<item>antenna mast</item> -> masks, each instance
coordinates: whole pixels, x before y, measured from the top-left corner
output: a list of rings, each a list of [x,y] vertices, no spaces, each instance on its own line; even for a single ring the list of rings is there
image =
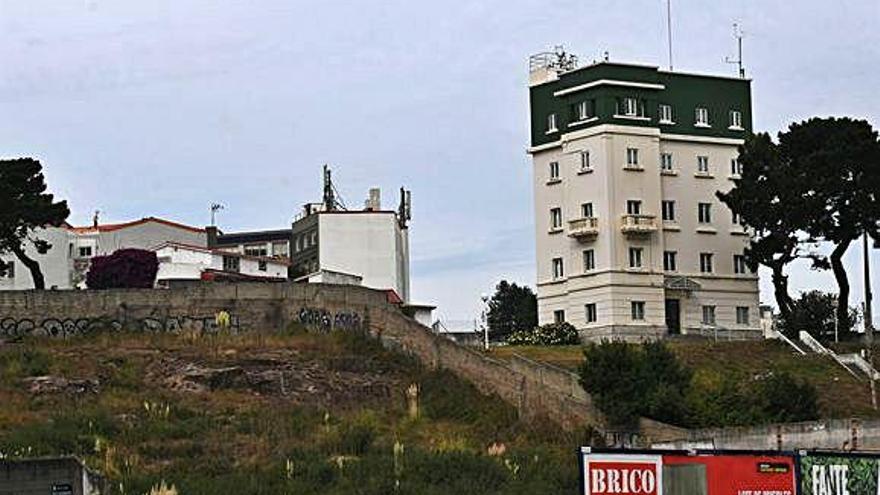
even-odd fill
[[[332,211],[336,209],[336,202],[334,189],[332,183],[330,165],[325,164],[323,168],[323,200],[325,211]]]
[[[672,32],[671,9],[671,0],[667,0],[667,23],[668,45],[669,70],[673,71],[673,59],[672,36]]]
[[[724,62],[732,64],[736,64],[738,67],[738,74],[740,78],[745,78],[745,72],[743,66],[742,46],[743,36],[743,32],[737,22],[733,24],[734,37],[736,38],[738,47],[738,57],[734,60],[727,57],[724,58]]]
[[[210,226],[216,226],[215,219],[216,212],[225,208],[222,204],[218,203],[212,203],[210,206],[211,222]]]

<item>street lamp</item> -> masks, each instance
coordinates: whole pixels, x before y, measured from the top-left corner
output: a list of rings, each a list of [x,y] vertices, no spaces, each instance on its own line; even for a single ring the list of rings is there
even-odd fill
[[[487,311],[489,298],[488,294],[484,293],[481,296],[481,300],[483,304],[481,314],[481,319],[483,330],[484,336],[484,350],[489,351],[489,334],[487,320]]]

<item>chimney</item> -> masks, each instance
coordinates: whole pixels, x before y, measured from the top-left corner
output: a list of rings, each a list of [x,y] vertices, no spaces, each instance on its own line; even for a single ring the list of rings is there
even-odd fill
[[[212,249],[217,246],[218,230],[216,226],[209,226],[205,228],[207,241],[207,247]]]
[[[99,225],[99,213],[101,213],[97,210],[95,210],[93,217],[93,228],[97,229]]]
[[[369,196],[365,203],[365,210],[370,211],[381,211],[381,192],[379,188],[371,188],[369,191]]]

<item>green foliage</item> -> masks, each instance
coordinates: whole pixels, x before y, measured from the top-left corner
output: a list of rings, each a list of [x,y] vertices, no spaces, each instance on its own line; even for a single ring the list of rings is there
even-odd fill
[[[528,330],[519,330],[514,332],[508,337],[507,342],[510,345],[533,345],[548,346],[571,345],[580,343],[580,339],[577,331],[574,326],[567,322],[560,322],[548,324]]]
[[[49,373],[50,361],[49,356],[43,351],[42,351],[29,346],[25,347],[16,347],[10,350],[0,353],[0,372],[4,378],[11,379],[45,375]]]
[[[537,302],[536,297],[531,288],[502,280],[496,287],[496,291],[488,303],[487,323],[489,328],[489,334],[492,339],[502,341],[514,332],[521,331],[529,331],[538,325],[537,312]]]
[[[47,253],[51,246],[47,241],[39,238],[36,229],[64,224],[70,212],[65,201],[55,202],[53,195],[46,192],[47,188],[40,162],[31,158],[21,158],[8,160],[0,160],[0,253],[12,253],[30,270],[36,290],[41,290],[45,288],[44,278],[38,262],[25,254],[26,244],[30,244],[41,254]],[[0,276],[5,275],[6,265],[0,264]]]
[[[600,344],[591,344],[584,349],[585,360],[580,369],[581,383],[587,392],[593,395],[597,406],[614,426],[629,428],[634,426],[641,415],[662,421],[681,425],[685,419],[684,397],[690,382],[691,372],[683,366],[663,343],[650,343],[639,346],[618,342],[605,342]]]
[[[799,381],[786,372],[773,371],[756,377],[738,376],[727,373],[715,376],[705,373],[697,374],[687,395],[688,413],[688,424],[697,427],[746,425],[813,420],[819,418],[817,393],[814,387],[805,382]]]
[[[833,342],[836,332],[841,340],[846,340],[857,338],[857,334],[853,330],[853,324],[858,320],[858,311],[854,308],[850,308],[850,315],[847,319],[848,325],[840,328],[836,318],[836,310],[838,303],[838,299],[836,295],[815,290],[802,293],[798,299],[794,300],[789,314],[781,318],[779,324],[781,331],[790,338],[797,338],[800,331],[805,331],[821,342]]]

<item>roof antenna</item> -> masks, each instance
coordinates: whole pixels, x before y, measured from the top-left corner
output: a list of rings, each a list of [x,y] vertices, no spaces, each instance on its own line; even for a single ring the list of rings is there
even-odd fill
[[[745,78],[745,72],[743,66],[742,46],[743,34],[744,34],[739,25],[736,21],[733,25],[734,38],[736,38],[738,46],[738,56],[735,60],[728,57],[723,58],[725,63],[734,64],[738,65],[738,74],[740,78]]]
[[[671,6],[671,0],[667,0],[667,24],[668,44],[668,48],[669,70],[672,71],[673,69],[673,59],[672,36]]]
[[[608,51],[604,51],[603,58],[604,62],[608,62],[609,60],[609,53]]]
[[[93,226],[94,228],[98,228],[99,224],[99,220],[100,210],[96,210],[94,211],[93,220]]]
[[[215,219],[216,213],[220,210],[221,210],[225,209],[224,205],[223,205],[219,203],[212,203],[210,206],[211,221],[210,225],[213,227],[216,226]]]

